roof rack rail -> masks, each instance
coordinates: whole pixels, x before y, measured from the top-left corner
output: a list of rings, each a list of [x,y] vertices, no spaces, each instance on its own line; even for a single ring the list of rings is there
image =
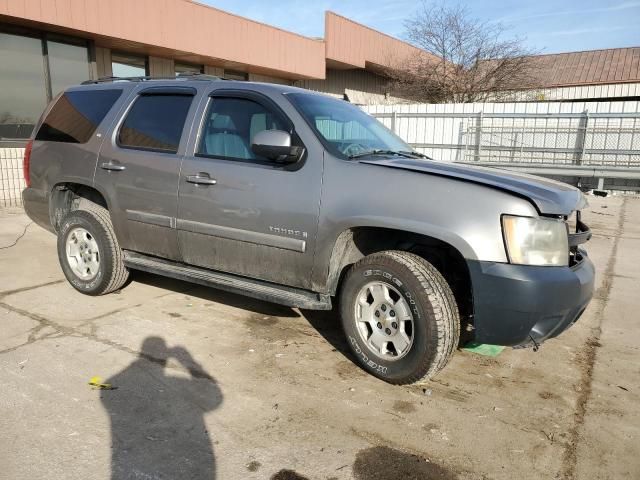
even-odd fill
[[[111,76],[103,77],[93,80],[87,80],[82,82],[81,85],[98,84],[103,83],[124,81],[135,82],[141,82],[153,80],[178,80],[183,79],[204,81],[221,80],[229,80],[229,79],[222,77],[211,75],[194,72],[182,72],[173,77],[166,76],[166,77],[143,76],[123,77]]]

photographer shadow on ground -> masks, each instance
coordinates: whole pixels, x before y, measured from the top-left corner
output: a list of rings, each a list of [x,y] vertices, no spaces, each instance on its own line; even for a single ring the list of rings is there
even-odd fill
[[[107,380],[115,389],[101,391],[101,400],[110,418],[111,432],[111,479],[116,480],[145,478],[210,480],[215,478],[216,469],[212,443],[204,421],[204,415],[218,407],[222,400],[222,394],[215,380],[195,361],[187,350],[182,347],[169,348],[163,339],[158,337],[148,337],[143,342],[138,358],[123,370]],[[171,367],[171,359],[180,364],[184,369]]]

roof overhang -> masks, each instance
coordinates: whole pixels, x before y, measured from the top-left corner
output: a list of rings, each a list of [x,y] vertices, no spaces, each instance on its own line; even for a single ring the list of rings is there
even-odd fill
[[[73,1],[66,4],[68,8],[57,8],[57,2],[27,0],[18,2],[0,2],[0,19],[11,23],[41,28],[51,31],[94,39],[99,46],[143,52],[150,55],[169,56],[195,62],[226,66],[293,79],[302,78],[325,79],[325,45],[323,41],[306,37],[187,0],[167,0],[163,2],[148,0]]]
[[[327,66],[344,69],[351,68],[358,68],[370,70],[378,73],[404,66],[408,61],[419,56],[433,57],[434,62],[436,57],[408,43],[387,35],[334,13],[327,10],[325,14],[325,37]]]
[[[401,66],[406,60],[417,55],[433,56],[409,44],[331,12],[325,12],[325,39],[314,39],[280,29],[189,0],[120,0],[98,1],[66,0],[62,9],[55,1],[24,0],[20,1],[0,2],[0,21],[94,40],[97,46],[147,55],[173,58],[180,61],[224,67],[288,79],[325,79],[327,67],[339,69],[365,69],[381,75],[390,68]]]

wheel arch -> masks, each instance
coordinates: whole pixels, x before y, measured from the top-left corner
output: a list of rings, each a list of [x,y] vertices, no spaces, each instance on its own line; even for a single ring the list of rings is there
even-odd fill
[[[473,302],[471,278],[467,263],[462,252],[450,243],[434,236],[399,229],[378,227],[359,226],[349,228],[341,232],[334,243],[329,262],[326,290],[333,296],[337,293],[342,280],[351,265],[368,255],[387,250],[401,250],[416,254],[428,261],[441,273],[450,285],[459,308],[463,330],[467,328],[466,323],[470,325],[473,314]]]
[[[106,197],[99,190],[93,186],[81,183],[71,182],[62,182],[55,185],[52,189],[50,194],[49,209],[50,222],[55,231],[58,232],[61,221],[69,212],[78,208],[80,200],[84,199],[101,206],[108,210],[110,210]]]

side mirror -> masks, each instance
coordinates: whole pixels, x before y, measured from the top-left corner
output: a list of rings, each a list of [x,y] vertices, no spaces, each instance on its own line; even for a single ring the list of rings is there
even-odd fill
[[[287,132],[279,130],[264,130],[259,132],[253,137],[251,147],[252,151],[257,155],[267,158],[276,162],[289,164],[297,162],[302,156],[304,152],[304,148],[299,146],[291,146],[291,135]]]

